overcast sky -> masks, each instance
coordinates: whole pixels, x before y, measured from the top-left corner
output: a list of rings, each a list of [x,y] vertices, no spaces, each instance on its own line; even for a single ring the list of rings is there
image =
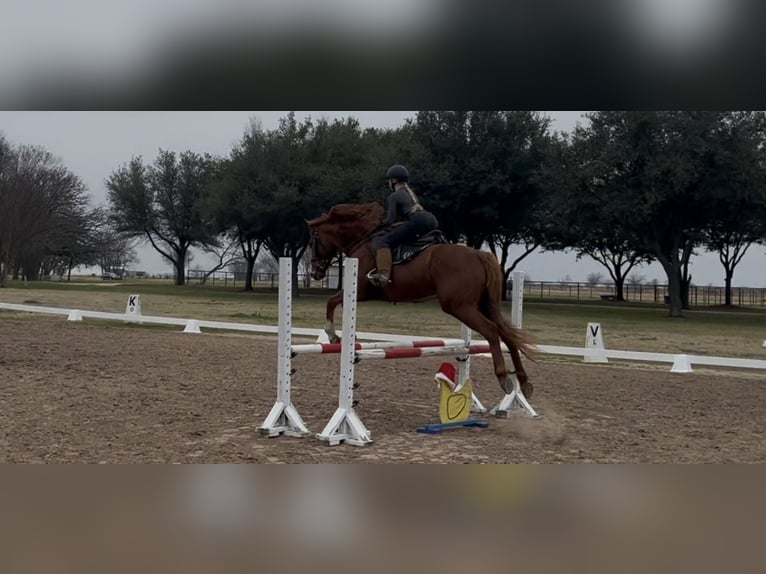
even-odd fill
[[[115,169],[139,154],[148,162],[152,162],[160,148],[179,152],[189,150],[225,156],[240,138],[251,118],[259,118],[266,129],[276,127],[279,118],[289,113],[285,111],[227,111],[223,112],[0,112],[0,130],[11,142],[40,145],[61,158],[65,165],[84,180],[95,203],[106,203],[104,180]],[[520,266],[532,280],[556,281],[567,277],[573,281],[584,281],[590,272],[607,272],[592,260],[576,261],[575,255],[562,253],[533,253]],[[409,111],[313,111],[296,113],[298,117],[343,117],[351,115],[358,118],[363,127],[396,127],[416,112]],[[766,286],[766,275],[763,271],[766,256],[764,246],[753,246],[737,269],[734,280],[735,285]],[[704,253],[692,259],[691,270],[694,284],[723,284],[723,270],[716,255]],[[148,246],[139,249],[140,262],[133,267],[152,273],[170,272],[170,266]],[[555,130],[569,131],[578,123],[584,111],[548,111]],[[639,274],[665,282],[664,272],[657,263],[638,270]],[[192,265],[203,260],[199,257]]]

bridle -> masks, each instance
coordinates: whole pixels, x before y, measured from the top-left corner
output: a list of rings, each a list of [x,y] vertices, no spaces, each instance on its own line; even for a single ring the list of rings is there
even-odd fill
[[[333,256],[324,259],[317,257],[318,248],[320,247],[319,231],[316,230],[311,232],[310,246],[311,254],[310,262],[312,273],[317,272],[325,275],[327,269],[330,265]]]
[[[312,270],[318,271],[324,275],[330,266],[334,254],[326,258],[320,258],[316,255],[319,247],[322,245],[319,236],[319,231],[318,229],[311,232],[310,246],[311,254],[310,262]],[[360,239],[352,243],[347,247],[340,248],[340,252],[349,257],[362,246],[369,242],[370,239],[383,229],[379,226]]]

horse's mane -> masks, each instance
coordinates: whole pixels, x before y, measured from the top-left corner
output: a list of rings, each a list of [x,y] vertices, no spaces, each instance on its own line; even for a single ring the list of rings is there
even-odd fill
[[[344,236],[358,238],[371,232],[381,223],[384,215],[384,209],[380,204],[374,202],[363,204],[340,204],[331,208],[329,212],[307,222],[311,230],[321,225],[325,227],[331,225],[336,226],[339,232],[342,230]]]

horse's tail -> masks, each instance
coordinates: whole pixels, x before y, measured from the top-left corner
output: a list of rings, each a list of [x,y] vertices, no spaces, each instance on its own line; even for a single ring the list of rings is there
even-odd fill
[[[536,348],[530,336],[524,331],[511,325],[502,314],[501,307],[503,280],[503,272],[494,254],[486,252],[480,252],[481,261],[485,269],[487,279],[481,307],[482,312],[497,326],[504,343],[509,347],[514,347],[531,360],[536,360]]]

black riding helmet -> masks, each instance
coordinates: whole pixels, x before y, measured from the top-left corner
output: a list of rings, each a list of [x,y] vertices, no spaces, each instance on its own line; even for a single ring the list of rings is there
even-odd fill
[[[404,182],[409,182],[409,173],[407,169],[403,166],[397,164],[390,167],[386,174],[386,179],[395,179]]]

